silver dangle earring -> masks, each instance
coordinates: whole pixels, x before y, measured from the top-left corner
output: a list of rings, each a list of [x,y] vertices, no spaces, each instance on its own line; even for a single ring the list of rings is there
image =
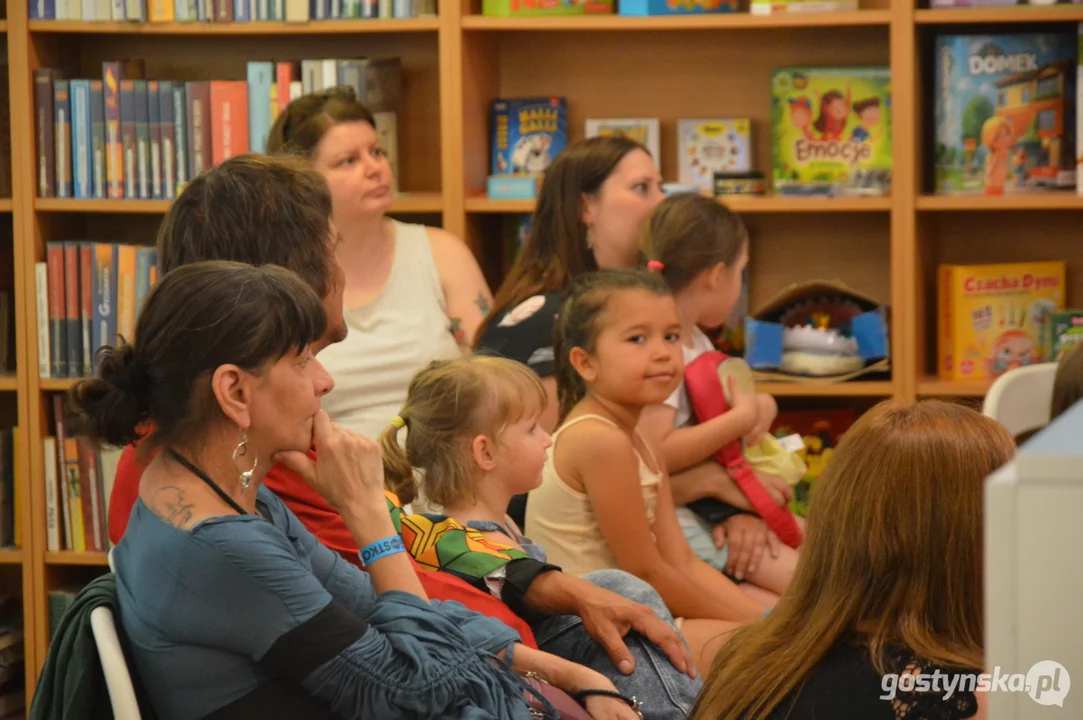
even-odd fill
[[[247,456],[248,449],[248,441],[247,430],[241,429],[241,439],[233,451],[232,458],[233,462],[236,468],[238,458]],[[239,471],[239,475],[242,491],[246,491],[249,487],[252,481],[252,477],[258,464],[258,458],[254,458],[252,467],[246,471]]]

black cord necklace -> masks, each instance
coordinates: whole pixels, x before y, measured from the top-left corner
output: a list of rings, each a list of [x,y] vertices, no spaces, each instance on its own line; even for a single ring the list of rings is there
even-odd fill
[[[171,455],[170,456],[193,474],[205,482],[220,498],[234,509],[239,515],[246,515],[250,514],[243,508],[203,471],[181,455],[171,447],[165,449]]]

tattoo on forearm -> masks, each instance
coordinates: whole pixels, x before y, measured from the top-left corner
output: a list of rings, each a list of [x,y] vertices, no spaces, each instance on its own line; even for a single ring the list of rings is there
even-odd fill
[[[164,521],[177,528],[185,528],[192,522],[194,504],[187,499],[183,489],[173,486],[167,486],[155,492],[151,502],[151,510]]]
[[[491,309],[491,305],[489,300],[483,291],[479,290],[475,303],[480,311],[483,318],[486,317],[489,313]]]

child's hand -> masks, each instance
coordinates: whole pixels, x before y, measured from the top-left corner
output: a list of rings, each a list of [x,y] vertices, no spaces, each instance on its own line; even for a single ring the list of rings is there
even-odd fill
[[[747,392],[740,388],[735,378],[729,377],[729,384],[730,410],[724,415],[736,418],[740,425],[740,436],[742,437],[752,432],[757,424],[760,415],[759,406],[755,393]]]
[[[756,471],[756,476],[775,501],[780,506],[786,506],[793,499],[793,489],[786,481],[781,478],[767,473]]]

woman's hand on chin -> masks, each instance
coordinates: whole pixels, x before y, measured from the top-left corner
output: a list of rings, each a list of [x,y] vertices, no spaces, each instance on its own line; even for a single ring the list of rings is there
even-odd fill
[[[331,422],[326,412],[320,410],[314,417],[314,440],[317,451],[315,460],[300,451],[285,451],[276,454],[273,459],[297,473],[330,504],[342,513],[352,509],[358,512],[377,509],[386,514],[386,505],[384,497],[383,462],[378,443]]]

